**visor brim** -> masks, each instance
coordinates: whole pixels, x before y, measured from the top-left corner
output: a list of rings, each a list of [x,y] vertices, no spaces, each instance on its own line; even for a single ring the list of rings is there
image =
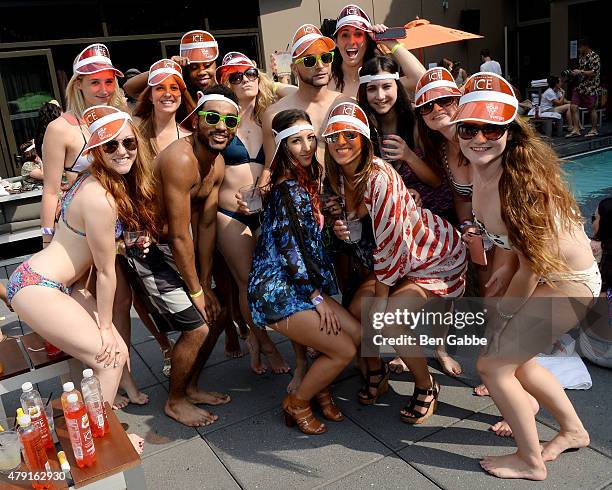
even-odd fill
[[[245,62],[244,63],[228,65],[223,65],[216,69],[215,74],[215,79],[218,84],[222,83],[222,81],[226,73],[233,71],[239,71],[234,68],[242,68],[245,70],[252,68],[257,68],[253,64]]]
[[[515,119],[518,109],[510,105],[499,102],[487,102],[480,101],[476,102],[469,102],[460,106],[452,119],[453,124],[466,121],[472,121],[481,122],[489,124],[504,125],[511,123]]]
[[[110,65],[102,63],[97,63],[93,63],[87,64],[80,67],[75,72],[81,75],[90,75],[104,71],[114,71],[116,76],[120,78],[124,78],[124,73]]]
[[[322,137],[325,137],[337,133],[345,131],[354,131],[358,132],[364,136],[365,138],[369,140],[369,135],[365,134],[362,129],[350,123],[346,122],[334,122],[326,127],[325,131],[323,132]]]
[[[298,46],[295,51],[293,55],[293,59],[299,58],[306,55],[303,54],[315,43],[319,42],[323,42],[328,52],[329,51],[333,51],[336,46],[335,42],[330,38],[323,36],[321,37],[304,43]]]
[[[176,81],[179,86],[181,91],[184,91],[186,88],[185,81],[177,75],[166,73],[159,73],[148,80],[148,86],[155,86],[163,82],[169,77],[174,77]]]
[[[189,63],[209,63],[216,60],[219,56],[219,52],[218,48],[197,48],[193,49],[189,49],[180,51],[182,57],[185,57],[189,59]]]
[[[90,137],[86,145],[83,150],[83,154],[89,153],[91,149],[101,145],[113,139],[121,133],[125,126],[128,122],[128,119],[121,119],[112,121],[103,126],[111,135],[103,138],[99,137],[98,131],[94,132]]]

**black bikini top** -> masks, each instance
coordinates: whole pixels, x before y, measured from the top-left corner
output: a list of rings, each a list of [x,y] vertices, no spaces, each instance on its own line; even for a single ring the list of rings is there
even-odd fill
[[[236,134],[229,144],[221,153],[227,166],[234,166],[249,163],[257,163],[261,165],[265,164],[265,158],[263,148],[263,144],[261,147],[255,158],[251,158],[246,147]]]

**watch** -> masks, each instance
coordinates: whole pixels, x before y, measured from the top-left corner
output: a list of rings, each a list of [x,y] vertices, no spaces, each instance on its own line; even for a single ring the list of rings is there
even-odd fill
[[[324,300],[323,296],[319,295],[318,295],[311,299],[311,302],[315,307],[324,301]]]

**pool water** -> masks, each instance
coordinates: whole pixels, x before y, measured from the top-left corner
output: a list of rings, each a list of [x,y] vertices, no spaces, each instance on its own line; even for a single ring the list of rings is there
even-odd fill
[[[595,211],[599,202],[604,198],[608,197],[612,197],[612,149],[608,149],[599,152],[586,154],[582,156],[570,157],[564,161],[563,169],[566,173],[567,179],[585,219],[585,230],[590,236],[591,230],[590,224],[592,215]]]

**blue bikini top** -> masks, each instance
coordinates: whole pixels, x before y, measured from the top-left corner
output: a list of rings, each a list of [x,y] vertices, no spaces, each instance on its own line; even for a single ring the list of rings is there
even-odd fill
[[[246,147],[236,134],[229,144],[221,153],[227,166],[234,166],[249,163],[257,163],[263,165],[265,164],[265,158],[262,144],[259,151],[254,159],[251,158]]]
[[[70,204],[76,193],[82,184],[91,174],[87,172],[81,175],[70,189],[63,196],[61,204],[61,217],[67,228],[80,236],[85,237],[86,233],[72,227],[68,222],[66,218],[66,212]],[[123,231],[123,224],[118,218],[115,224],[115,239],[121,238]]]

